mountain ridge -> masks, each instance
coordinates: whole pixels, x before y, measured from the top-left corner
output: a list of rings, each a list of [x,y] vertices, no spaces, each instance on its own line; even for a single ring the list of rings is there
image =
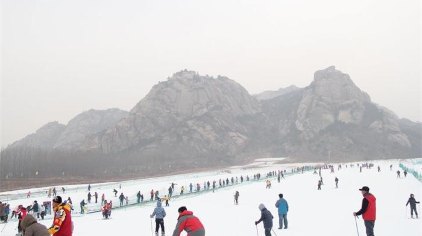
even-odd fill
[[[37,147],[57,151],[63,156],[71,155],[83,162],[95,160],[115,160],[113,166],[106,170],[100,165],[96,171],[103,174],[138,171],[148,173],[157,168],[164,171],[175,171],[185,168],[198,168],[229,165],[247,162],[258,157],[288,156],[291,160],[304,161],[343,161],[416,157],[422,155],[422,128],[420,124],[407,120],[399,120],[394,113],[379,105],[372,102],[369,95],[356,86],[348,74],[342,72],[333,66],[314,72],[314,79],[307,87],[301,88],[292,87],[289,91],[276,94],[261,100],[251,95],[237,82],[223,76],[212,77],[199,75],[197,72],[185,70],[175,73],[165,81],[154,85],[148,94],[142,99],[128,112],[114,110],[108,117],[114,118],[105,125],[98,125],[104,115],[96,115],[79,122],[76,118],[65,127],[55,124],[56,130],[51,137],[43,136],[44,143],[55,139],[54,144]],[[31,140],[35,144],[36,136],[32,135]],[[10,149],[17,148],[16,144]]]

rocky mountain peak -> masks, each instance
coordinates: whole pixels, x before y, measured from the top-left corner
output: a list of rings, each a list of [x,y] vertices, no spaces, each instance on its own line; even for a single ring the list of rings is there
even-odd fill
[[[196,77],[200,77],[198,72],[192,71],[185,69],[183,70],[182,70],[173,74],[169,79],[192,79]]]
[[[337,122],[358,124],[362,122],[365,110],[365,105],[370,102],[369,96],[363,92],[354,84],[349,75],[335,69],[334,65],[327,68],[315,72],[313,82],[309,86],[305,88],[302,98],[298,107],[297,114],[296,126],[298,130],[304,131],[304,138],[306,139],[314,137],[320,131]]]
[[[350,100],[356,100],[362,102],[370,102],[370,98],[366,93],[361,91],[354,83],[351,79],[349,75],[335,69],[335,66],[331,66],[327,68],[315,72],[313,81],[309,87],[313,90],[313,93],[317,96],[321,96],[321,98],[329,100],[342,102]]]
[[[208,112],[215,112],[228,111],[235,116],[240,115],[255,113],[259,111],[259,102],[251,96],[243,87],[234,81],[222,76],[216,78],[208,76],[202,76],[193,71],[184,70],[174,74],[166,81],[155,85],[145,98],[140,101],[131,111],[132,113],[147,114],[173,114],[181,118],[186,118],[200,116]]]

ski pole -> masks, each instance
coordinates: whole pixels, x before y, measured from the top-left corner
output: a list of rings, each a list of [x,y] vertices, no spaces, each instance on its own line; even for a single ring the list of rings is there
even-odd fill
[[[272,231],[273,232],[275,236],[277,236],[276,232],[275,232],[273,228]]]
[[[256,228],[257,236],[259,236],[257,225],[256,224]]]
[[[357,233],[358,236],[359,236],[359,232],[357,222],[356,220],[357,216],[355,216],[355,222]]]
[[[409,218],[407,216],[407,204],[405,207],[405,218]]]
[[[153,236],[153,229],[152,222],[152,218],[150,218],[151,225],[150,223],[151,227],[151,235]]]
[[[8,222],[7,221],[0,232],[4,232],[3,231],[5,228]]]

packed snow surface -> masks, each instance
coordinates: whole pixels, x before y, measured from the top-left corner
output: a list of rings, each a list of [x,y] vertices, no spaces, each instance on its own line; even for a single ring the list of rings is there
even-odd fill
[[[410,194],[414,194],[417,201],[422,201],[422,183],[411,175],[397,177],[397,170],[403,172],[399,167],[400,160],[372,161],[375,167],[361,169],[356,165],[364,162],[354,163],[338,163],[334,164],[334,174],[328,168],[321,171],[324,184],[321,190],[317,190],[317,183],[320,177],[312,171],[296,172],[291,175],[291,169],[304,165],[317,165],[315,164],[276,164],[268,160],[260,160],[259,165],[239,166],[218,171],[196,173],[114,183],[91,184],[91,193],[98,192],[99,200],[104,192],[107,200],[112,200],[114,206],[119,205],[118,195],[122,192],[130,197],[129,204],[136,202],[136,192],[141,191],[144,195],[144,202],[117,209],[113,209],[111,219],[104,220],[100,212],[96,212],[80,215],[79,202],[88,195],[87,185],[73,185],[65,186],[66,192],[62,193],[60,185],[55,186],[59,195],[65,200],[70,195],[74,205],[73,219],[74,223],[74,236],[111,235],[131,235],[147,236],[152,235],[156,223],[149,217],[156,204],[149,201],[151,189],[158,190],[163,198],[172,182],[176,183],[175,194],[179,194],[181,185],[185,186],[185,195],[170,199],[170,207],[165,207],[167,214],[165,221],[166,235],[172,235],[178,216],[177,209],[181,206],[185,206],[201,220],[206,230],[206,236],[249,236],[264,235],[263,224],[255,226],[254,222],[260,218],[259,204],[263,203],[274,216],[274,225],[272,235],[295,236],[320,235],[329,236],[347,236],[366,235],[362,218],[357,219],[357,228],[353,214],[361,208],[362,196],[358,189],[367,185],[377,200],[377,218],[374,230],[376,235],[393,236],[397,235],[414,236],[422,235],[421,219],[410,219],[410,206],[405,206]],[[9,203],[12,209],[18,205],[30,205],[35,199],[39,202],[50,200],[45,193],[49,187],[41,188],[0,193],[0,200]],[[289,205],[288,220],[288,229],[278,229],[278,217],[275,205],[279,193],[283,193]],[[13,219],[6,224],[0,224],[1,236],[14,236],[17,232],[17,220]],[[266,188],[266,174],[270,171],[278,171],[285,170],[288,175],[278,183],[276,176],[271,178],[272,188]],[[222,188],[218,188],[218,179],[238,178],[238,184]],[[204,181],[217,181],[216,191],[202,191]],[[194,188],[198,182],[201,186],[201,192],[197,194],[189,194],[189,185],[192,181]],[[257,181],[244,181],[240,184],[240,176],[253,178],[255,173],[261,173],[261,179]],[[235,206],[233,196],[235,191],[240,191],[239,204]],[[99,210],[100,204],[90,203],[88,207],[89,211]],[[51,216],[47,216],[41,223],[49,227],[52,222]],[[334,177],[339,177],[339,188],[335,187]],[[112,193],[113,189],[119,190],[116,198]],[[31,197],[26,197],[27,191],[31,191]],[[415,165],[420,172],[421,165]],[[420,215],[420,203],[417,209]],[[382,171],[376,170],[379,165]],[[181,235],[187,235],[184,231]],[[339,164],[343,167],[338,169]]]

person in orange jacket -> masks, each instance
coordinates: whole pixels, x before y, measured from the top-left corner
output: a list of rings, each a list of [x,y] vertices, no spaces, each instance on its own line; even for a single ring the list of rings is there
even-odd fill
[[[53,200],[53,205],[54,217],[53,224],[48,230],[50,234],[50,235],[57,236],[72,236],[73,230],[73,224],[71,214],[71,207],[69,204],[65,203],[62,202],[62,198],[59,196],[55,196]]]

